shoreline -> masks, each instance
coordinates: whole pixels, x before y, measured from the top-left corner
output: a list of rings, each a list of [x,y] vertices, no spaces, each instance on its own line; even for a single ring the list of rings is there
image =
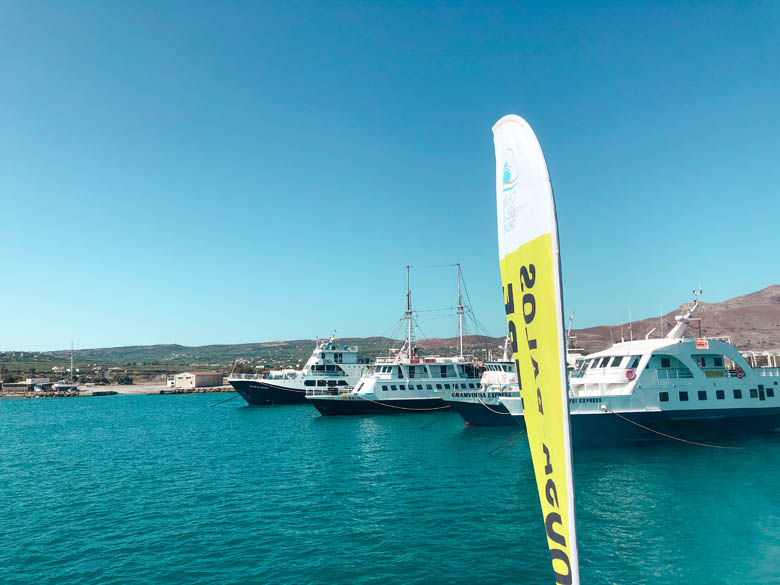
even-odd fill
[[[231,385],[186,389],[174,388],[159,384],[135,384],[131,385],[112,385],[84,387],[78,393],[58,392],[37,392],[33,391],[19,392],[0,392],[0,398],[65,398],[94,397],[118,395],[158,395],[181,394],[210,393],[231,393],[236,392]]]

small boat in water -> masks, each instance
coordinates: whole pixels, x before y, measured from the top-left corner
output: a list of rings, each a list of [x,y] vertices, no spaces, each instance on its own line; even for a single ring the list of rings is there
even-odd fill
[[[685,328],[699,305],[696,298],[688,311],[676,317],[676,324],[665,337],[620,342],[603,351],[587,355],[570,377],[569,404],[572,442],[576,445],[615,444],[675,439],[690,441],[716,441],[726,438],[780,430],[780,368],[752,368],[728,338],[700,338],[684,337]],[[501,401],[517,419],[522,418],[523,408],[519,398],[506,398]]]
[[[353,387],[369,369],[368,360],[359,358],[359,347],[335,344],[333,333],[328,340],[318,341],[312,354],[301,371],[292,369],[273,371],[265,376],[250,374],[231,374],[228,380],[233,387],[246,401],[250,405],[307,404],[306,395],[307,390],[317,388],[321,389]]]

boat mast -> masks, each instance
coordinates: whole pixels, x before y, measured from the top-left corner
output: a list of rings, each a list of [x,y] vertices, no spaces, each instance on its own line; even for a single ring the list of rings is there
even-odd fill
[[[407,354],[408,358],[410,361],[412,357],[412,321],[411,298],[411,294],[409,286],[410,281],[409,278],[410,265],[406,265],[406,283],[407,293],[406,291],[407,301],[406,318],[408,321]]]
[[[699,287],[698,292],[693,290],[694,300],[692,307],[684,314],[675,316],[676,324],[666,335],[665,337],[669,339],[682,339],[684,334],[685,329],[688,324],[692,316],[699,307],[698,298],[701,294],[701,290]]]
[[[458,313],[458,324],[459,346],[460,357],[463,358],[463,318],[464,308],[462,303],[461,288],[461,268],[459,263],[457,264],[458,288],[458,303],[457,307]]]

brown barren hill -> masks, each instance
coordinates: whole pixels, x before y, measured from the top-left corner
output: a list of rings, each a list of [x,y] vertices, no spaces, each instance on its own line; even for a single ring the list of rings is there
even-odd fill
[[[701,320],[692,322],[688,330],[688,334],[698,336],[701,329],[701,335],[706,337],[729,336],[738,349],[745,351],[767,351],[780,350],[780,285],[772,285],[760,291],[740,296],[718,303],[701,303],[694,317]],[[615,325],[594,327],[574,331],[578,346],[588,352],[597,351],[610,346],[613,340],[620,341],[621,327],[625,338],[629,337],[628,323]],[[662,316],[636,321],[631,324],[634,338],[643,338],[651,329],[656,328],[650,337],[657,337],[666,333],[675,323],[675,316],[681,314],[691,303],[682,305],[674,311]]]

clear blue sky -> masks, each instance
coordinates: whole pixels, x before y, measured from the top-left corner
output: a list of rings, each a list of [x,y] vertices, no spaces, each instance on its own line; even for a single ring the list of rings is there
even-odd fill
[[[706,301],[718,301],[780,282],[780,5],[775,2],[698,5],[627,3],[427,4],[415,3],[57,2],[0,2],[0,204],[2,256],[0,339],[1,349],[51,349],[176,342],[191,345],[315,337],[335,328],[344,337],[386,333],[404,310],[404,266],[462,263],[475,313],[495,336],[505,331],[497,257],[492,124],[505,113],[517,113],[532,123],[545,151],[558,203],[566,312],[576,311],[575,327],[622,322],[630,305],[636,319],[671,310],[701,281]],[[455,279],[451,269],[421,269],[412,273],[416,308],[453,306]],[[428,336],[455,334],[454,318],[420,319]]]

